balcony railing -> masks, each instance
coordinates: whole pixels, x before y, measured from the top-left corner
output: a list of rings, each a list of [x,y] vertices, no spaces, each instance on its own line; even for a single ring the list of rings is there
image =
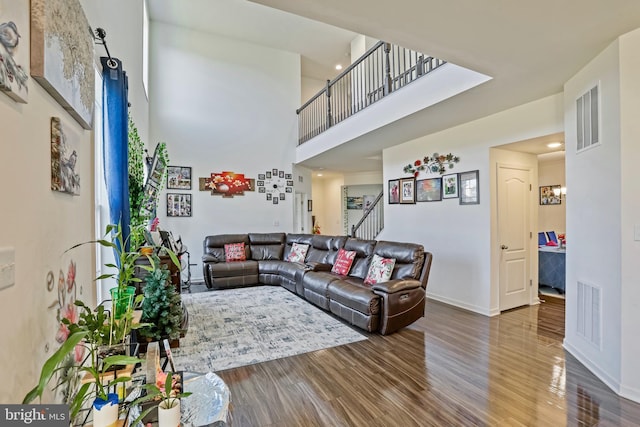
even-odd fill
[[[309,140],[398,89],[427,74],[446,63],[445,61],[385,42],[380,41],[333,80],[327,80],[326,87],[308,101],[297,110],[299,125],[299,145]]]

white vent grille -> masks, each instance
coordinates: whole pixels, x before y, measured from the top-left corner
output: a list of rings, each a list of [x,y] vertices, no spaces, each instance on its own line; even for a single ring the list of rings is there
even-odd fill
[[[580,151],[593,145],[599,143],[599,86],[597,85],[576,100],[577,120],[577,150]]]
[[[578,282],[577,291],[578,302],[577,307],[577,334],[600,349],[601,345],[601,292],[600,288],[594,286],[586,283]]]

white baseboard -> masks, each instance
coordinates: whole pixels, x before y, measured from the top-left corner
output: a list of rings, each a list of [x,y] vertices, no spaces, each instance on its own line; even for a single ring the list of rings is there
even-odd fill
[[[456,300],[446,297],[438,295],[435,295],[431,293],[427,293],[427,298],[460,308],[480,314],[487,316],[492,316],[500,312],[494,314],[492,310],[490,311],[484,308],[469,304],[465,302]]]

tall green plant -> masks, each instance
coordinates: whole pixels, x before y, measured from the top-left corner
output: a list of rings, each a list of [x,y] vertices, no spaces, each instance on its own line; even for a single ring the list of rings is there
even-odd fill
[[[179,339],[181,331],[182,313],[181,299],[180,295],[169,281],[169,272],[166,267],[160,263],[160,259],[155,261],[156,268],[147,275],[144,291],[144,299],[142,303],[142,308],[143,312],[141,320],[144,324],[138,331],[139,335],[153,341],[166,338],[173,339]]]
[[[129,114],[128,129],[128,166],[129,188],[130,217],[131,235],[130,243],[133,249],[136,249],[143,244],[143,235],[141,229],[145,227],[150,218],[142,209],[144,201],[145,169],[145,148],[140,136],[131,116]]]

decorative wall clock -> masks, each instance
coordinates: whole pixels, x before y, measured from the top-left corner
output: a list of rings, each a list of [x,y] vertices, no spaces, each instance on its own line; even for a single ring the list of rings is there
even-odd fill
[[[262,174],[258,174],[256,184],[259,193],[266,193],[266,201],[270,201],[274,204],[278,204],[281,201],[285,201],[287,193],[293,193],[293,181],[292,174],[286,174],[283,170],[273,169]]]

